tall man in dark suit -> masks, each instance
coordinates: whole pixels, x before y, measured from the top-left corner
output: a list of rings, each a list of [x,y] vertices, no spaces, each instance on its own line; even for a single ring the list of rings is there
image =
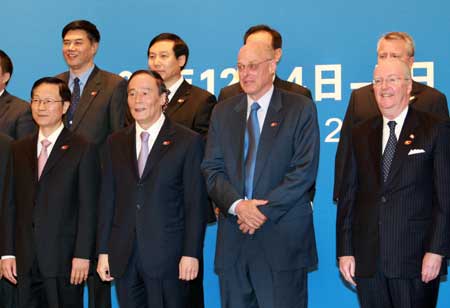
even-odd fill
[[[0,50],[0,131],[14,139],[19,139],[35,131],[36,127],[32,119],[30,107],[28,103],[7,92],[6,88],[12,76],[13,70],[13,64],[9,56],[2,50]],[[0,303],[1,305],[1,298]]]
[[[34,82],[31,94],[32,115],[39,128],[39,132],[13,143],[9,183],[12,193],[7,197],[2,216],[1,233],[3,238],[2,257],[2,265],[4,276],[13,283],[18,283],[18,303],[20,308],[57,307],[83,307],[83,294],[84,282],[87,278],[91,260],[94,254],[95,242],[96,210],[98,193],[97,185],[99,173],[98,154],[94,145],[64,128],[62,117],[69,107],[71,97],[69,87],[62,81],[53,77],[46,77]]]
[[[124,127],[126,110],[126,81],[119,76],[100,69],[93,62],[98,49],[100,38],[100,34],[96,26],[87,20],[75,20],[66,25],[62,31],[63,46],[62,51],[65,60],[69,68],[69,72],[61,73],[57,77],[67,82],[72,94],[72,103],[64,119],[65,125],[72,131],[99,145],[101,157],[104,153],[103,145],[108,135]],[[107,308],[111,306],[110,284],[100,280],[96,273],[88,278],[89,298],[89,308]]]
[[[206,219],[207,196],[206,189],[200,170],[200,164],[203,157],[203,138],[198,134],[172,121],[161,112],[167,101],[167,90],[161,77],[158,73],[151,71],[137,71],[128,80],[128,104],[135,123],[125,129],[110,136],[107,143],[107,157],[103,171],[98,230],[98,242],[99,261],[97,270],[101,278],[106,281],[116,280],[116,285],[120,306],[124,308],[184,308],[189,306],[186,282],[195,279],[199,270],[199,260],[202,254]]]
[[[282,53],[282,36],[278,31],[266,25],[256,25],[249,28],[246,32],[243,39],[244,45],[248,42],[257,41],[263,42],[272,46],[275,54],[274,58],[278,64],[281,59]],[[274,79],[274,86],[281,89],[291,92],[304,95],[312,99],[312,96],[310,90],[304,87],[294,83],[280,79],[277,75]],[[239,82],[223,88],[222,88],[219,94],[218,100],[221,101],[244,92]]]
[[[163,79],[166,86],[169,90],[169,103],[164,113],[173,121],[193,130],[206,137],[208,130],[211,113],[213,108],[216,103],[216,99],[214,95],[198,87],[191,85],[182,77],[181,72],[187,64],[189,53],[189,49],[186,43],[178,36],[172,33],[161,33],[152,39],[148,48],[148,64],[150,69],[159,73]],[[201,257],[200,264],[200,269],[198,277],[189,283],[191,308],[204,308],[203,277],[203,260]],[[213,206],[210,206],[207,213],[208,217],[208,223],[212,223],[216,221],[216,217],[214,213]]]
[[[430,113],[417,110],[410,102],[412,83],[409,66],[399,59],[379,62],[374,72],[373,90],[381,115],[376,116],[354,127],[352,131],[352,146],[345,165],[346,179],[343,184],[338,204],[337,223],[337,252],[340,270],[345,280],[356,286],[361,307],[399,308],[412,307],[425,308],[436,307],[440,276],[448,271],[444,257],[449,255],[450,243],[450,161],[450,122]]]
[[[380,114],[376,101],[372,85],[367,85],[352,92],[345,116],[341,132],[335,160],[335,174],[333,198],[335,201],[339,198],[340,186],[346,175],[344,163],[351,147],[351,130],[357,125],[370,118]],[[399,59],[407,64],[411,69],[414,62],[414,52],[415,54],[414,42],[411,36],[404,32],[391,32],[382,36],[378,41],[377,50],[378,63],[391,59]],[[431,112],[444,117],[449,115],[446,97],[441,92],[426,85],[412,81],[412,89],[409,101],[411,105],[417,110]]]
[[[316,177],[319,157],[319,133],[315,104],[305,96],[281,90],[272,85],[276,67],[275,55],[271,46],[260,42],[249,42],[239,51],[238,64],[241,85],[245,92],[218,104],[213,111],[202,169],[206,178],[209,195],[220,209],[215,264],[215,269],[219,276],[221,292],[222,308],[289,307],[307,307],[307,268],[316,265],[317,259],[311,204],[308,192],[312,187]]]

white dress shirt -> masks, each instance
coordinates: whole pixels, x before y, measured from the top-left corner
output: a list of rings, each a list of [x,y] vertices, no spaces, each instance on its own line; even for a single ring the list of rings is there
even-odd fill
[[[144,130],[145,131],[150,134],[149,135],[148,144],[149,153],[150,153],[153,146],[162,127],[164,123],[165,119],[165,117],[163,113],[161,113],[161,115],[157,121],[146,130],[144,129],[136,122],[136,154],[138,159],[141,148],[141,134]]]
[[[397,140],[398,141],[404,123],[409,107],[407,106],[395,119],[391,120],[390,120],[383,116],[383,123],[382,144],[382,152],[383,154],[389,138],[390,130],[390,129],[387,123],[390,121],[395,121],[396,123],[395,129],[395,133]]]

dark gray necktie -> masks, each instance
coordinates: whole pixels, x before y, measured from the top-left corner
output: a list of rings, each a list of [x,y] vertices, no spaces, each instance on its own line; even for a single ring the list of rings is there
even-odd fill
[[[258,147],[260,135],[260,128],[258,119],[257,112],[260,106],[256,101],[251,106],[250,114],[247,122],[246,135],[246,141],[245,156],[245,196],[249,199],[253,199],[253,184],[254,174],[256,162],[256,158]]]
[[[74,84],[72,94],[71,104],[67,115],[67,122],[69,126],[71,126],[74,114],[78,104],[80,100],[81,93],[80,92],[80,81],[78,77],[77,76],[74,80]]]
[[[397,123],[394,121],[390,121],[386,124],[389,126],[390,131],[388,140],[382,157],[382,163],[383,179],[385,183],[388,177],[391,165],[395,152],[397,141],[397,139],[395,133],[395,127]]]

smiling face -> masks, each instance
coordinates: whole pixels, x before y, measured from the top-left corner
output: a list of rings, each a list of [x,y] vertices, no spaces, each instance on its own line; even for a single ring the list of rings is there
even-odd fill
[[[128,89],[128,105],[131,113],[136,122],[143,128],[147,129],[158,120],[161,115],[163,107],[166,101],[166,93],[160,94],[158,86],[155,78],[145,73],[135,75],[129,82]]]
[[[148,65],[150,69],[159,73],[163,79],[166,86],[169,87],[173,85],[181,76],[181,67],[185,66],[186,58],[183,54],[177,59],[173,49],[174,47],[174,42],[169,40],[163,40],[155,43],[150,47],[149,52],[148,61]]]
[[[382,114],[389,119],[394,119],[409,105],[409,99],[412,87],[412,83],[410,74],[409,67],[406,63],[399,60],[386,60],[377,65],[374,71],[374,93],[379,108]]]
[[[32,115],[34,120],[46,137],[56,130],[62,123],[62,117],[67,111],[70,105],[69,101],[63,102],[59,93],[59,89],[58,85],[54,84],[43,83],[35,88],[32,93],[31,104]]]
[[[94,57],[97,51],[98,47],[98,43],[90,40],[86,31],[82,30],[70,30],[65,34],[63,41],[63,47],[62,49],[64,58],[66,62],[69,67],[75,74],[79,74],[83,73],[87,70],[94,65]]]
[[[267,92],[273,84],[273,80],[276,69],[276,63],[274,59],[274,52],[271,46],[265,43],[259,42],[249,42],[241,48],[238,57],[238,69],[241,87],[252,99],[257,100]]]

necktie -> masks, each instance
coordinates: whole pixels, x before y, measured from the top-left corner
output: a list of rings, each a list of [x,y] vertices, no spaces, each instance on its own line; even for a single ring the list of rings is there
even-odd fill
[[[50,145],[52,143],[46,139],[45,139],[41,141],[42,148],[38,157],[38,179],[40,178],[43,170],[48,158],[48,154],[47,149]]]
[[[80,92],[80,81],[78,77],[77,76],[74,80],[74,84],[72,94],[71,104],[67,115],[68,123],[69,127],[71,126],[74,114],[78,104],[80,100],[81,93]]]
[[[141,139],[141,147],[140,152],[138,158],[138,167],[139,175],[141,178],[146,164],[146,163],[149,152],[148,144],[149,136],[150,136],[148,132],[143,131],[140,135]]]
[[[389,174],[390,168],[395,152],[397,141],[397,139],[395,133],[395,127],[397,123],[394,121],[390,121],[386,124],[389,126],[390,132],[388,140],[382,157],[382,164],[383,178],[385,183],[387,179],[387,178]]]
[[[247,122],[246,133],[245,139],[246,139],[245,145],[246,145],[244,154],[245,160],[245,195],[248,199],[252,199],[253,195],[253,184],[256,159],[260,135],[260,128],[258,119],[257,112],[260,106],[256,101],[251,106],[250,114]]]

